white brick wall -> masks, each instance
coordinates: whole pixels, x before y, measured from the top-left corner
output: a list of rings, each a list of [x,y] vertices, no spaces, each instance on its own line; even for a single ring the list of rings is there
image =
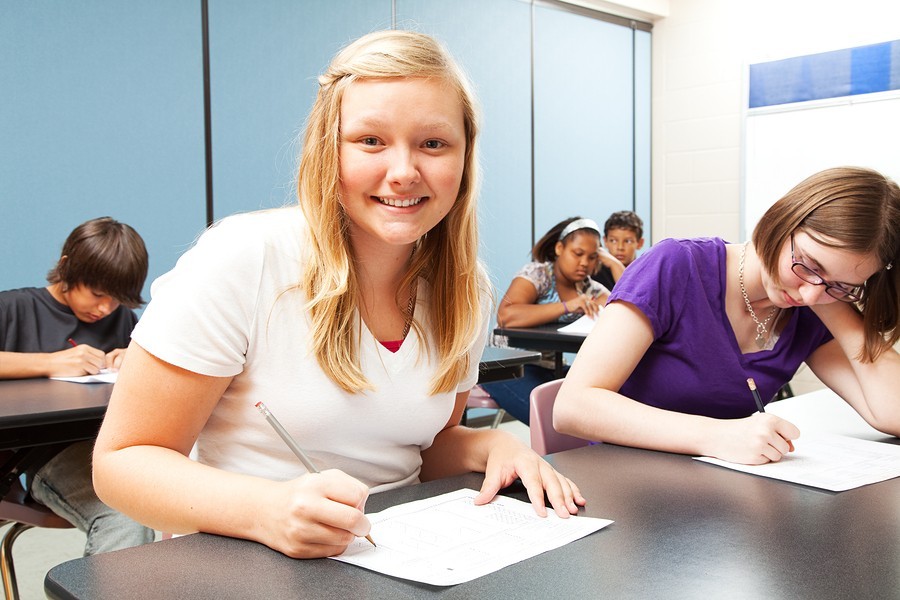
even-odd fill
[[[900,1],[871,0],[670,0],[667,7],[658,7],[668,15],[654,20],[652,66],[653,71],[652,178],[653,242],[668,237],[717,236],[740,242],[741,199],[741,154],[745,72],[746,64],[855,46],[900,39]],[[627,8],[635,4],[634,0],[617,2]]]

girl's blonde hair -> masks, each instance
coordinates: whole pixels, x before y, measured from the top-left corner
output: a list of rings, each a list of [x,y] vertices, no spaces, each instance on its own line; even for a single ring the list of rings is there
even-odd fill
[[[872,361],[900,340],[900,263],[900,187],[892,180],[873,170],[859,167],[836,167],[819,172],[802,181],[766,211],[754,230],[752,240],[765,268],[778,283],[778,262],[783,247],[795,231],[803,230],[821,244],[861,254],[873,254],[884,266],[867,280],[862,300],[855,306],[863,315],[865,342],[859,357],[864,361]]]
[[[420,277],[431,287],[429,320],[433,330],[426,332],[414,320],[413,331],[423,339],[430,336],[438,354],[438,368],[431,387],[431,393],[453,391],[469,369],[469,351],[483,328],[481,299],[487,290],[487,277],[477,257],[478,243],[476,208],[478,173],[475,143],[478,131],[478,118],[474,96],[467,78],[445,48],[429,35],[392,29],[365,35],[339,52],[319,80],[319,90],[306,125],[298,177],[299,202],[309,224],[311,245],[301,288],[306,295],[312,334],[311,348],[322,370],[341,388],[354,394],[373,388],[360,369],[355,322],[359,291],[348,233],[348,219],[342,210],[339,155],[341,102],[345,90],[356,80],[410,77],[434,78],[444,82],[457,94],[463,109],[466,144],[463,172],[458,196],[448,215],[418,241],[409,270],[397,291],[409,289]]]

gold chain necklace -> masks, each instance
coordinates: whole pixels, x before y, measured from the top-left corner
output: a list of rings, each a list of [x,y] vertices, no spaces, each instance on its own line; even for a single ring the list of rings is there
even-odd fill
[[[756,326],[756,335],[755,342],[760,349],[766,349],[768,332],[767,325],[779,309],[776,305],[767,316],[761,323],[751,305],[744,283],[744,263],[746,250],[749,242],[745,242],[741,251],[739,266],[739,280],[740,288],[747,310]]]

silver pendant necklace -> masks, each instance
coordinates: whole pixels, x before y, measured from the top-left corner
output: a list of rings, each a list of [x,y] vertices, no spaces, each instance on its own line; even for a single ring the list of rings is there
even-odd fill
[[[755,340],[756,344],[761,350],[767,349],[768,341],[768,331],[767,326],[778,310],[778,307],[773,307],[765,319],[761,322],[758,318],[750,302],[744,283],[744,263],[747,246],[749,242],[745,242],[741,250],[739,266],[739,281],[741,293],[747,309],[753,321],[756,325],[756,336]]]

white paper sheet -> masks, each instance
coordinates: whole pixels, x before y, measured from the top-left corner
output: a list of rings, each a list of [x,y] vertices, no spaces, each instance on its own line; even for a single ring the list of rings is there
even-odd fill
[[[591,331],[596,322],[595,318],[590,317],[584,314],[582,317],[567,325],[558,328],[559,332],[575,334],[588,335]]]
[[[500,495],[489,505],[477,506],[472,502],[478,493],[470,489],[462,489],[442,495],[400,505],[367,516],[372,524],[370,535],[378,546],[374,548],[364,537],[353,542],[343,554],[331,558],[389,575],[439,586],[456,585],[496,571],[504,567],[574,541],[610,524],[610,520],[577,516],[561,519],[550,509],[546,518],[538,517],[530,504]]]
[[[900,476],[900,446],[878,442],[825,433],[806,433],[794,442],[795,451],[786,455],[778,462],[756,465],[743,465],[708,457],[695,457],[695,459],[735,470],[771,478],[789,481],[832,491],[843,491],[882,481]]]
[[[110,371],[106,369],[102,369],[99,374],[68,377],[50,377],[50,379],[80,383],[115,383],[118,371]]]

